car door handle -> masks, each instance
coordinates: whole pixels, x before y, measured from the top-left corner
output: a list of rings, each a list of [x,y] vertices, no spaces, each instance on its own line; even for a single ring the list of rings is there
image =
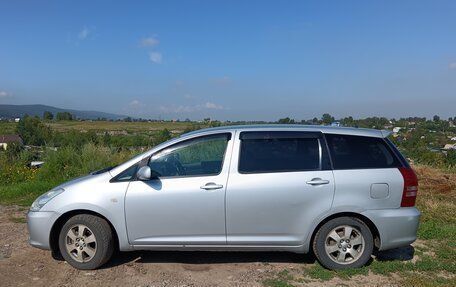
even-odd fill
[[[311,179],[312,180],[305,182],[308,184],[313,186],[320,185],[329,184],[330,181],[328,180],[324,180],[320,178],[315,178]]]
[[[201,189],[210,190],[220,189],[223,188],[223,185],[217,184],[212,182],[208,182],[210,183],[207,183],[203,186],[200,187]]]

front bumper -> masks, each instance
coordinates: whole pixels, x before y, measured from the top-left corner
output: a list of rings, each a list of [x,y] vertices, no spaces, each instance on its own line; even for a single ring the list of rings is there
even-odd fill
[[[409,208],[388,209],[374,210],[369,210],[361,213],[370,219],[371,219],[379,231],[380,239],[380,245],[379,250],[386,250],[406,246],[414,242],[416,239],[419,221],[421,215],[418,209],[414,207]]]
[[[42,249],[50,250],[50,235],[52,227],[59,215],[55,212],[49,212],[39,211],[35,212],[29,211],[27,214],[27,225],[29,233],[29,243],[33,246]]]

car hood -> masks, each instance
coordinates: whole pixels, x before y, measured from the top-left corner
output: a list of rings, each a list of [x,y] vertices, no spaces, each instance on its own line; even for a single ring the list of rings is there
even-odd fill
[[[81,182],[96,178],[96,177],[103,176],[107,174],[110,176],[108,177],[112,177],[108,171],[112,169],[114,167],[110,167],[108,168],[104,168],[104,169],[92,172],[87,175],[80,176],[65,182],[56,187],[55,188],[55,189],[60,188],[66,189],[66,187],[72,186],[77,184]]]

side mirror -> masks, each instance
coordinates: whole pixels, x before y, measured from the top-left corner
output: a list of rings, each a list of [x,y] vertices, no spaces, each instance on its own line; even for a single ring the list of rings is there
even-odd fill
[[[146,181],[151,179],[152,172],[149,166],[144,166],[140,168],[137,173],[137,177],[139,180]]]

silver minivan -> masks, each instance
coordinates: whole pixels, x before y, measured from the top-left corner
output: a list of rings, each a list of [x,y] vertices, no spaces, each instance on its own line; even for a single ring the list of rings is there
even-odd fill
[[[388,132],[368,129],[294,125],[254,125],[221,127],[192,132],[166,142],[116,167],[105,169],[60,185],[36,199],[27,215],[30,245],[62,255],[67,262],[78,269],[96,269],[109,260],[115,248],[121,251],[141,250],[288,251],[298,253],[313,252],[320,263],[328,269],[343,269],[363,266],[369,261],[374,250],[385,250],[408,245],[415,241],[420,215],[415,206],[418,184],[417,177],[404,158],[387,138]]]

